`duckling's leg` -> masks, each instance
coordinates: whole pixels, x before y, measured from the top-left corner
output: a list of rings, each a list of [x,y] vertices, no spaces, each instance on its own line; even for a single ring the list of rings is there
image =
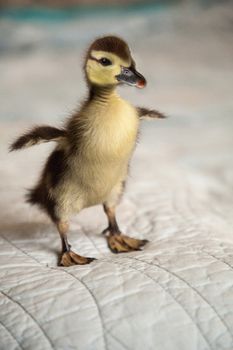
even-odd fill
[[[67,222],[63,221],[58,221],[57,224],[57,228],[59,232],[61,238],[62,248],[62,252],[61,256],[60,265],[63,266],[68,267],[74,265],[81,265],[88,264],[94,260],[95,260],[95,258],[85,257],[79,255],[75,253],[71,250],[71,246],[68,242],[67,236],[67,232],[69,228],[69,224]]]
[[[103,232],[106,236],[107,242],[110,249],[113,253],[117,253],[128,252],[132,251],[139,250],[149,241],[147,240],[142,240],[133,238],[122,234],[117,223],[115,215],[115,206],[118,201],[123,189],[123,182],[121,185],[121,190],[120,192],[119,187],[114,189],[116,193],[112,192],[111,196],[108,201],[103,204],[103,207],[108,219],[108,226]],[[117,197],[117,190],[119,191]]]

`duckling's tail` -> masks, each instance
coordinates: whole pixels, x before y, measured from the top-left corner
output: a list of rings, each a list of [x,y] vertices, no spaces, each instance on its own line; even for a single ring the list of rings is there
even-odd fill
[[[46,142],[53,141],[60,142],[66,138],[66,130],[53,127],[49,126],[36,126],[28,132],[21,136],[12,143],[9,148],[10,151],[18,150],[20,149],[29,147],[38,144]]]

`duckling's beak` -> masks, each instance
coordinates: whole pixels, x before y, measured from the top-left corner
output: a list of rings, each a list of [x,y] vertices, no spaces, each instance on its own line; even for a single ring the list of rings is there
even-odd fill
[[[116,79],[120,82],[125,83],[129,85],[138,87],[139,88],[144,88],[146,85],[146,79],[138,72],[137,72],[135,68],[131,66],[132,67],[122,67],[121,69],[121,73],[118,75],[116,75]]]

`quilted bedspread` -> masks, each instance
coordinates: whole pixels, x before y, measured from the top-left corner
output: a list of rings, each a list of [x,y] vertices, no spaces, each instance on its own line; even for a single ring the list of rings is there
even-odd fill
[[[1,76],[0,97],[0,287],[0,350],[233,350],[233,152],[232,93],[232,24],[229,9],[213,7],[196,15],[192,12],[159,11],[157,16],[148,12],[144,17],[137,14],[126,20],[113,17],[89,23],[87,18],[62,25],[16,24],[0,21],[1,47],[9,47],[0,59]],[[110,24],[115,32],[129,40],[136,52],[138,66],[148,79],[148,88],[139,92],[131,88],[122,89],[121,93],[135,103],[158,109],[171,116],[167,119],[142,122],[140,141],[133,158],[125,193],[116,213],[123,233],[150,241],[142,251],[118,255],[111,253],[101,232],[107,224],[101,205],[86,209],[72,218],[69,239],[75,252],[98,259],[88,266],[57,267],[60,242],[56,229],[44,214],[24,202],[24,192],[35,183],[47,154],[55,145],[49,144],[14,153],[7,153],[9,142],[34,123],[57,125],[81,97],[84,91],[78,59],[89,41],[107,29]],[[20,49],[26,46],[26,54]],[[65,50],[60,49],[65,41]]]
[[[25,185],[36,176],[49,146],[8,155],[4,152],[1,202],[0,273],[0,350],[32,349],[36,350],[67,349],[151,349],[176,350],[233,349],[233,276],[232,187],[232,167],[225,165],[231,160],[233,143],[229,132],[219,129],[210,135],[198,129],[190,131],[186,128],[162,127],[160,123],[169,123],[169,121],[158,121],[147,124],[142,130],[141,142],[134,157],[126,193],[118,211],[122,230],[137,237],[151,240],[143,251],[118,255],[109,252],[104,238],[100,233],[107,223],[101,207],[95,207],[85,210],[72,220],[70,238],[73,248],[81,254],[96,257],[96,261],[89,265],[66,268],[56,266],[60,243],[55,227],[35,208],[29,208],[22,200]],[[0,136],[5,143],[9,135],[18,131],[4,125],[5,134]],[[221,139],[221,143],[215,145],[217,138]],[[204,142],[208,137],[208,145]]]

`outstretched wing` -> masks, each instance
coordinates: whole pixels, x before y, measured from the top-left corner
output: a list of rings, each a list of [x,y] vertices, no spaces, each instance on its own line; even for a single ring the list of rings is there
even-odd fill
[[[36,126],[28,132],[21,136],[15,141],[10,145],[9,150],[12,151],[20,149],[25,148],[38,144],[45,142],[54,141],[59,142],[64,139],[65,139],[66,135],[66,130],[53,127],[49,126]]]
[[[136,107],[137,112],[140,119],[158,119],[156,118],[162,119],[167,118],[164,114],[156,110],[153,110],[142,107]]]

